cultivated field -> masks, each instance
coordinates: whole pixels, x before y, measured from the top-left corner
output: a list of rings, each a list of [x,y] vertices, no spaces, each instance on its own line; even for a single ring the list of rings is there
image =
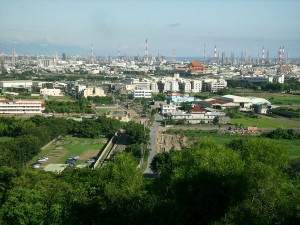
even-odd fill
[[[67,137],[62,137],[56,141],[31,160],[27,165],[30,165],[36,162],[38,158],[45,156],[49,158],[47,161],[42,163],[42,167],[43,167],[49,164],[57,164],[55,163],[61,164],[65,163],[68,158],[74,155],[77,155],[81,157],[76,161],[77,165],[81,164],[85,164],[88,159],[99,154],[100,151],[105,145],[108,139],[104,138],[93,139],[89,138]]]

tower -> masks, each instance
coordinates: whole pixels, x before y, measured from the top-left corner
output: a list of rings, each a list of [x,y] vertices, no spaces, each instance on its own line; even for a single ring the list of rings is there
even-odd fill
[[[175,49],[172,49],[172,61],[175,62],[176,60],[176,53]]]
[[[94,63],[94,58],[95,60],[94,53],[94,48],[92,43],[91,48],[91,62]]]
[[[283,45],[282,54],[282,58],[285,59],[285,50]]]
[[[222,65],[225,65],[225,52],[222,52]]]
[[[214,52],[214,61],[218,60],[217,59],[217,50],[215,45]]]
[[[267,62],[270,63],[270,58],[269,49],[267,52]]]
[[[204,62],[206,59],[206,44],[204,42]]]
[[[262,64],[266,63],[265,62],[265,50],[263,45],[262,56]]]
[[[146,60],[144,61],[148,61],[149,54],[148,47],[148,40],[146,39],[145,53],[144,59]]]
[[[15,66],[15,48],[12,48],[12,66]]]
[[[282,50],[280,45],[279,56],[279,60],[281,63],[282,59]]]
[[[120,52],[120,44],[118,47],[118,59],[120,60],[121,57]]]

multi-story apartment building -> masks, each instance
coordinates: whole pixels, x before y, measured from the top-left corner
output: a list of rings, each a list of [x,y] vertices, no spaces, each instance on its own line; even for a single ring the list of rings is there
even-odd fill
[[[150,90],[141,90],[135,89],[134,92],[134,98],[151,98],[152,96],[152,91]]]
[[[217,79],[219,80],[211,80],[203,81],[202,86],[202,91],[205,92],[217,92],[217,91],[226,87],[227,87],[227,83],[226,81],[222,79]]]
[[[192,80],[191,83],[191,92],[196,93],[198,93],[202,91],[202,81],[196,80]]]
[[[171,103],[169,104],[164,103],[162,104],[161,105],[161,114],[169,113],[174,112],[176,111],[177,107],[176,105]]]
[[[179,82],[179,90],[185,92],[190,93],[192,89],[191,86],[191,82],[189,81],[185,81],[187,80]]]
[[[49,89],[45,88],[47,89],[40,89],[40,93],[41,95],[50,96],[61,96],[63,95],[60,89]]]
[[[179,85],[177,81],[168,80],[166,81],[160,81],[157,83],[159,91],[162,92],[170,91],[174,92],[179,91]]]
[[[151,88],[152,93],[156,93],[159,92],[158,85],[156,82],[152,82],[150,85],[150,90]]]
[[[90,87],[92,88],[87,88],[83,90],[82,95],[85,97],[89,97],[89,96],[93,97],[95,96],[99,96],[101,97],[106,96],[104,92],[105,91],[101,89],[96,87]]]

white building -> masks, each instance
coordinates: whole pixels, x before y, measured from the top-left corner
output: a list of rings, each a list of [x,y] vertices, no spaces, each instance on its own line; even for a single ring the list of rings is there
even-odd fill
[[[163,103],[165,104],[161,104],[161,113],[162,115],[166,113],[168,113],[175,112],[177,108],[175,104],[171,103],[169,104]]]
[[[32,88],[33,82],[30,80],[18,80],[14,81],[0,81],[0,88]]]
[[[280,83],[284,83],[285,79],[284,78],[284,74],[283,74],[279,76],[274,76],[273,78],[273,82],[275,82],[276,84],[276,82]]]
[[[40,89],[40,94],[46,96],[61,96],[63,95],[60,89],[49,89],[45,88],[47,89]]]
[[[191,92],[196,93],[198,93],[202,91],[202,81],[196,80],[192,80],[191,83]]]
[[[181,91],[185,92],[190,93],[192,89],[191,84],[191,82],[189,81],[185,81],[187,80],[179,82],[179,87],[180,91]]]
[[[0,100],[0,114],[41,114],[45,108],[44,107],[44,103],[41,101],[24,100],[10,101],[6,100],[2,100],[1,102]]]
[[[202,86],[202,91],[205,92],[216,92],[221,89],[223,89],[227,87],[227,82],[223,79],[220,79],[216,80],[208,80],[203,81]]]
[[[244,98],[250,99],[248,100],[253,104],[261,104],[270,106],[271,104],[271,102],[263,98],[254,97],[250,96],[248,96]]]
[[[235,76],[234,79],[240,81],[250,81],[255,83],[256,82],[271,82],[273,81],[273,77],[270,77],[266,75],[262,74],[245,74],[247,75],[243,75]]]
[[[251,109],[252,105],[252,103],[250,99],[245,97],[243,97],[232,95],[225,95],[221,97],[221,100],[230,102],[237,103],[240,105],[240,109],[244,111],[249,111]]]
[[[204,114],[193,114],[180,111],[174,111],[176,112],[171,112],[169,115],[171,119],[176,120],[185,119],[188,123],[195,124],[201,123],[201,121],[205,122],[206,123],[210,123],[216,121],[222,121],[222,123],[226,123],[230,122],[230,120],[226,115],[224,112],[207,112]]]
[[[151,98],[152,96],[152,91],[150,90],[140,90],[136,89],[135,91],[134,89],[134,98]]]
[[[96,87],[90,87],[92,88],[87,88],[83,90],[82,95],[85,97],[93,97],[98,96],[102,97],[106,96],[104,92],[105,91],[101,89]]]
[[[159,91],[158,86],[156,82],[152,82],[150,85],[150,90],[151,88],[152,93],[158,93]]]

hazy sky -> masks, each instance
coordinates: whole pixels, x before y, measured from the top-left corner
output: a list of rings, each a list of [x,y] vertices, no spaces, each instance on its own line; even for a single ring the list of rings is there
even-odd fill
[[[269,49],[271,56],[276,56],[280,46],[284,46],[291,57],[300,57],[300,0],[0,0],[0,52],[10,53],[13,46],[17,52],[23,54],[52,54],[56,51],[60,55],[64,52],[68,55],[83,54],[87,55],[92,43],[94,44],[94,51],[96,55],[117,55],[119,47],[122,55],[145,55],[145,39],[148,38],[150,55],[163,54],[170,57],[173,48],[176,49],[176,56],[203,56],[204,43],[206,43],[206,56],[212,56],[215,44],[219,53],[225,52],[228,57],[232,51],[237,58],[241,55],[241,51],[245,51],[253,57],[261,56],[262,46],[265,46],[266,53]]]

